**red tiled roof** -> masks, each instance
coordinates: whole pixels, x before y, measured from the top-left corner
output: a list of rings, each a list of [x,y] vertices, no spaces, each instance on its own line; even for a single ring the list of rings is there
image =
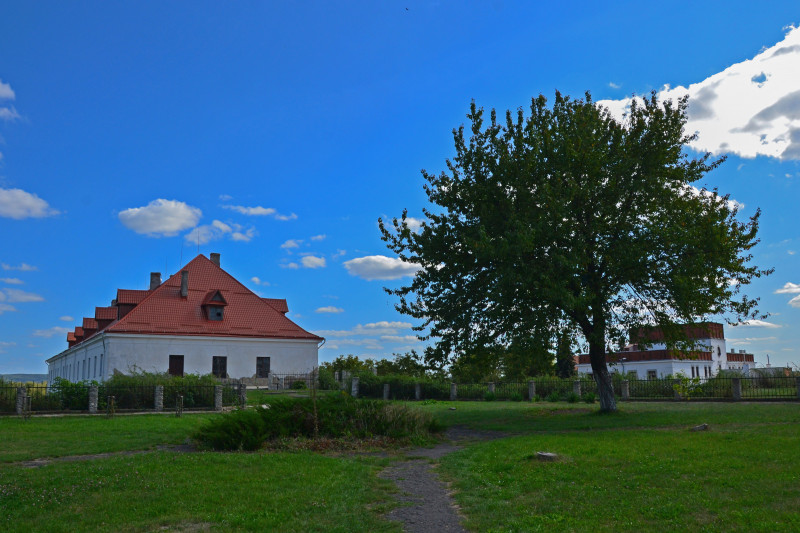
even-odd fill
[[[201,304],[203,306],[209,305],[222,306],[227,306],[227,302],[221,292],[217,290],[212,290],[207,293]],[[216,297],[218,293],[220,296]]]
[[[140,303],[149,295],[151,291],[147,290],[117,289],[117,304],[131,304],[136,305]]]
[[[70,342],[75,342],[76,340],[76,338],[74,332],[68,332],[67,335],[67,341]]]
[[[92,329],[94,330],[98,329],[98,325],[97,321],[93,318],[84,317],[82,322],[82,326],[84,330],[88,329]]]
[[[279,312],[285,314],[289,311],[287,301],[284,299],[266,298],[262,298],[262,300]]]
[[[116,320],[118,311],[116,307],[95,307],[95,320]]]
[[[82,327],[78,326],[74,328],[74,334],[76,338],[85,336],[84,335],[84,331]]]
[[[199,255],[182,269],[188,271],[188,295],[185,299],[180,297],[181,273],[177,273],[153,291],[118,291],[118,303],[123,303],[122,299],[130,297],[132,293],[145,293],[146,297],[139,301],[137,306],[121,319],[104,329],[110,333],[125,333],[202,336],[218,336],[322,340],[322,338],[306,331],[286,317],[269,302],[262,299],[204,256]],[[227,303],[224,319],[220,321],[207,320],[202,305],[209,292],[220,292]]]

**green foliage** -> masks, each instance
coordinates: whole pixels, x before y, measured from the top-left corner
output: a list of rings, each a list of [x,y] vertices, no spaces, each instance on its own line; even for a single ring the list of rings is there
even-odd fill
[[[510,400],[516,402],[521,402],[525,399],[524,398],[522,394],[518,392],[517,392],[510,394]]]
[[[572,391],[567,394],[565,400],[569,403],[576,403],[580,400],[580,396],[578,394],[573,391]]]
[[[575,362],[572,349],[573,340],[571,334],[567,331],[559,333],[556,354],[556,375],[561,378],[570,378],[576,375],[577,371],[575,366]]]
[[[678,374],[673,380],[673,390],[678,394],[680,398],[688,401],[694,395],[699,392],[699,388],[701,384],[701,381],[699,377],[690,378],[684,374]]]
[[[590,98],[575,100],[557,93],[551,107],[543,95],[531,101],[529,117],[522,109],[499,118],[493,109],[488,120],[473,101],[467,117],[471,123],[454,131],[455,156],[446,162],[448,171],[437,174],[424,171],[425,191],[433,208],[425,210],[426,219],[417,232],[408,225],[406,212],[389,224],[378,220],[386,245],[404,261],[422,267],[408,286],[386,290],[400,299],[396,309],[420,321],[438,343],[425,357],[429,365],[445,363],[483,349],[508,347],[533,339],[540,345],[550,344],[563,329],[577,330],[588,343],[594,373],[605,393],[611,392],[604,347],[625,337],[630,329],[654,321],[659,325],[695,322],[709,315],[727,313],[739,319],[758,318],[757,302],[739,293],[753,279],[772,272],[751,265],[749,252],[756,243],[760,211],[743,223],[737,219],[738,210],[715,191],[693,192],[692,186],[722,162],[706,155],[693,159],[685,148],[695,137],[684,133],[688,100],[658,102],[656,96],[633,100],[625,121],[618,121]],[[603,410],[614,410],[613,395],[600,394]]]
[[[546,400],[546,401],[555,403],[561,401],[562,397],[562,396],[559,392],[554,390],[554,391],[547,395]]]
[[[584,402],[588,404],[592,404],[596,402],[596,397],[595,393],[591,392],[589,392],[584,394],[582,398]]]
[[[338,438],[344,437],[361,438],[376,436],[386,436],[392,438],[403,438],[423,436],[441,430],[442,426],[429,414],[401,405],[374,400],[358,400],[343,393],[325,395],[318,398],[315,417],[313,402],[310,398],[271,398],[266,407],[260,407],[253,410],[238,410],[211,420],[197,431],[194,437],[202,447],[215,450],[254,450],[259,448],[268,440],[285,437],[303,437],[310,438],[315,435],[315,421],[318,428],[318,435],[323,437]]]
[[[495,393],[490,391],[487,391],[484,395],[483,399],[485,400],[483,401],[494,401],[498,398],[497,397]]]
[[[295,380],[297,381],[293,381],[291,385],[291,389],[296,390],[304,390],[308,388],[306,382],[302,380]]]

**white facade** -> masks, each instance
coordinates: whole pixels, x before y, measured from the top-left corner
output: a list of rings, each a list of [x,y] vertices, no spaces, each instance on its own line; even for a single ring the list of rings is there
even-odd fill
[[[180,336],[101,333],[47,360],[49,381],[59,376],[73,382],[88,380],[103,381],[117,372],[129,373],[135,370],[162,373],[168,372],[170,355],[183,355],[185,373],[208,374],[212,372],[212,357],[226,357],[227,373],[230,378],[250,378],[256,376],[256,357],[269,357],[270,374],[307,373],[317,366],[318,356],[318,341],[306,339],[235,338],[229,337]]]

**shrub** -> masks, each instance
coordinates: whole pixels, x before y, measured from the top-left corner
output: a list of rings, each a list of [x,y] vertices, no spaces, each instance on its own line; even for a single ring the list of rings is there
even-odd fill
[[[583,395],[583,401],[588,404],[592,404],[596,402],[596,397],[595,393],[591,392],[589,392]]]
[[[312,398],[274,398],[267,406],[253,410],[240,410],[212,419],[197,431],[194,436],[202,448],[218,450],[256,450],[268,440],[284,437],[312,437],[316,435],[333,438],[347,437],[362,438],[377,436],[396,438],[426,436],[433,432],[441,431],[442,427],[431,415],[405,406],[374,400],[356,400],[345,394],[331,394],[318,398],[317,403],[317,418],[314,417],[314,407]]]
[[[484,401],[494,401],[498,398],[497,397],[495,393],[490,391],[487,391],[484,395]]]
[[[574,392],[569,392],[566,396],[566,398],[567,402],[571,403],[575,403],[579,401],[580,400],[580,396],[576,393],[573,391]]]
[[[291,389],[296,390],[303,390],[307,388],[305,381],[301,380],[296,380],[298,381],[294,381],[291,385]]]
[[[556,391],[552,391],[545,399],[549,402],[557,402],[561,400],[561,395]]]
[[[510,395],[510,400],[512,401],[519,402],[523,401],[523,396],[520,392],[515,392]]]

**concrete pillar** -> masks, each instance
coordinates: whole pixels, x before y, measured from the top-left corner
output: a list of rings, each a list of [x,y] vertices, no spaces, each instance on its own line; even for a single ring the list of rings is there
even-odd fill
[[[238,394],[239,392],[239,403],[241,408],[244,409],[247,405],[247,389],[246,384],[240,382],[239,386]]]
[[[528,400],[533,401],[536,395],[536,391],[535,382],[534,380],[530,380],[529,382],[528,380]]]
[[[680,388],[681,380],[679,379],[674,379],[673,381],[674,395],[674,399],[677,400],[681,400],[682,398],[680,392]]]
[[[493,382],[489,382],[488,385],[488,392],[494,394],[495,392],[495,383]]]
[[[626,400],[624,401],[630,400],[630,384],[628,380],[623,380],[621,383],[622,400]]]
[[[339,383],[341,382],[340,376],[341,376],[339,371],[335,371],[334,375],[335,379],[336,382]]]
[[[742,394],[741,378],[731,378],[732,393],[733,399],[737,401],[741,400]]]
[[[222,411],[223,405],[223,387],[220,385],[215,385],[214,388],[214,407],[215,411]]]
[[[796,380],[797,396],[799,400],[800,398],[800,377],[797,377]]]
[[[354,399],[358,397],[359,389],[359,379],[356,375],[352,378],[351,391],[351,395]]]
[[[164,397],[164,385],[156,385],[154,388],[154,408],[157,413],[163,411],[163,407],[164,403],[163,399]]]
[[[96,414],[98,409],[98,385],[91,385],[89,389],[88,404],[88,409],[90,414]]]
[[[451,383],[450,394],[450,400],[454,402],[457,398],[457,384],[455,383]]]
[[[390,386],[389,384],[384,384],[383,387],[383,400],[389,400]]]
[[[278,383],[278,389],[280,390],[284,390],[285,388],[285,379],[284,377],[280,377]]]
[[[415,399],[417,400],[421,400],[422,396],[421,385],[420,383],[415,383]]]
[[[25,402],[27,396],[27,392],[26,387],[22,386],[17,388],[16,393],[16,412],[18,415],[22,415],[24,410]]]
[[[578,379],[573,382],[573,393],[579,397],[581,397],[581,383]]]

